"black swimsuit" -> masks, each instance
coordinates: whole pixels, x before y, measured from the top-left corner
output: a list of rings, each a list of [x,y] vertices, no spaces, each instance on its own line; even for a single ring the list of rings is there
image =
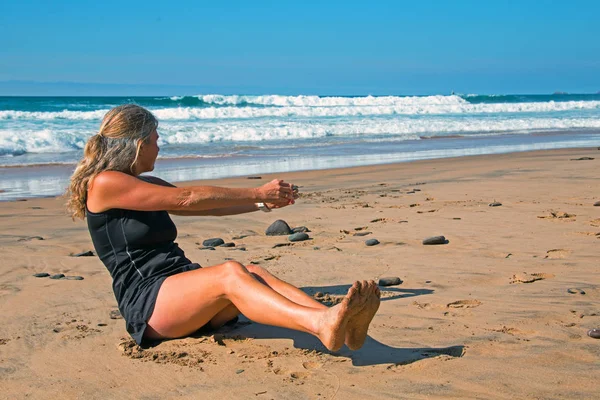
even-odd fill
[[[114,209],[99,213],[93,213],[86,209],[87,223],[96,252],[112,276],[114,293],[121,313],[126,321],[126,329],[137,343],[141,344],[148,320],[152,314],[161,284],[168,276],[199,268],[201,266],[191,262],[175,242],[177,230],[167,211],[156,211],[150,212]]]

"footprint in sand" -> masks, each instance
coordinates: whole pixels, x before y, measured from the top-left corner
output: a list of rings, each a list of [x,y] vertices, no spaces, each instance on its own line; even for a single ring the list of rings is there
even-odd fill
[[[448,309],[449,308],[474,308],[479,306],[483,303],[475,299],[471,299],[473,300],[461,300],[457,301],[447,304]]]
[[[512,276],[510,280],[510,284],[521,283],[531,283],[540,280],[549,279],[554,277],[556,275],[545,273],[534,273],[530,274],[526,273],[519,273],[521,274],[516,274]]]
[[[314,362],[308,361],[302,364],[305,369],[309,370],[314,369],[321,368],[323,364],[318,362]]]
[[[549,215],[542,216],[538,216],[538,218],[545,219],[549,219],[556,220],[554,219],[570,220],[575,218],[577,216],[574,214],[570,214],[566,212],[558,211],[550,211]]]
[[[202,364],[206,361],[211,361],[209,352],[204,351],[197,349],[193,349],[193,351],[163,351],[151,349],[144,349],[139,346],[132,340],[126,340],[121,342],[118,346],[124,356],[126,356],[132,359],[137,359],[143,361],[150,361],[161,364],[173,364],[188,367],[194,367],[202,370],[201,364]]]
[[[567,249],[552,249],[547,251],[547,253],[545,257],[547,259],[563,259],[570,255],[572,251]]]

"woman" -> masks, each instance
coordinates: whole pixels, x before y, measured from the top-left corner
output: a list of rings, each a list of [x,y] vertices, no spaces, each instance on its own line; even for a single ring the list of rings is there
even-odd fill
[[[297,288],[277,278],[261,267],[230,261],[219,265],[203,268],[187,259],[175,242],[177,231],[169,215],[232,215],[256,211],[260,208],[280,208],[293,204],[296,194],[288,182],[274,180],[258,188],[238,189],[207,186],[177,187],[158,178],[139,175],[152,170],[159,151],[156,119],[147,109],[130,104],[114,108],[105,115],[98,133],[90,138],[85,146],[84,155],[73,174],[68,192],[68,206],[74,217],[87,218],[87,223],[96,252],[113,277],[113,289],[128,331],[139,345],[145,339],[163,339],[187,336],[205,325],[216,328],[235,318],[240,312],[250,319],[259,323],[294,329],[316,335],[329,350],[337,351],[345,344],[352,349],[359,349],[365,341],[369,324],[378,309],[380,294],[377,285],[372,281],[355,282],[341,303],[329,308],[318,302]]]

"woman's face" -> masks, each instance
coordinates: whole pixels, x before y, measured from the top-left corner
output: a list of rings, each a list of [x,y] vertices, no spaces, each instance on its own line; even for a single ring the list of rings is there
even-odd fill
[[[150,136],[148,143],[143,143],[140,149],[140,152],[136,164],[135,170],[136,174],[140,174],[144,172],[148,172],[154,170],[154,164],[158,155],[159,151],[159,147],[157,143],[159,136],[156,129],[155,129]]]

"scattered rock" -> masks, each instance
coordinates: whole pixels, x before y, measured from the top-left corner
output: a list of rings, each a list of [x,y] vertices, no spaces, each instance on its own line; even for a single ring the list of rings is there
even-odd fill
[[[299,232],[293,234],[288,237],[288,240],[292,242],[303,241],[309,239],[309,235],[303,232]]]
[[[352,235],[354,236],[359,236],[357,237],[365,236],[373,233],[371,232],[357,232]]]
[[[36,273],[32,276],[39,278],[48,277],[51,275],[48,273],[42,272],[44,273]]]
[[[230,250],[247,251],[246,247],[232,247],[234,248],[230,248]]]
[[[237,371],[236,369],[236,374],[240,374],[244,372],[246,370],[242,369],[238,369]]]
[[[32,236],[30,237],[26,237],[18,239],[18,241],[23,241],[40,240],[44,240],[44,238],[40,236]]]
[[[270,225],[267,229],[265,233],[269,236],[284,235],[289,235],[293,233],[291,229],[287,223],[285,221],[281,220],[276,220],[275,222]]]
[[[584,295],[587,293],[583,290],[578,288],[570,288],[566,291],[571,294],[579,294]]]
[[[251,179],[258,180],[263,178],[260,176],[248,176],[247,179]]]
[[[447,242],[446,238],[443,236],[432,236],[434,237],[429,237],[423,240],[422,243],[424,245],[433,245],[446,244]]]
[[[495,207],[502,206],[502,203],[494,201],[495,202],[490,203],[489,206],[491,207]]]
[[[294,243],[277,243],[279,244],[275,244],[272,248],[276,248],[281,247],[290,246]]]
[[[207,246],[203,247],[199,247],[199,250],[215,250],[215,248],[210,246]]]
[[[39,209],[43,209],[43,207],[35,206],[29,208],[32,209],[37,209],[35,210]]]
[[[600,201],[598,201],[593,204],[595,206],[600,206]]]
[[[311,232],[308,228],[304,226],[299,226],[301,227],[296,227],[292,229],[292,233],[298,233],[307,232]]]
[[[60,273],[61,274],[57,274],[50,276],[50,279],[62,279],[66,276],[64,274]]]
[[[315,247],[314,245],[313,250],[320,250],[320,247],[316,246]]]
[[[109,314],[110,319],[121,319],[123,318],[119,310],[111,310]]]
[[[592,329],[591,329],[587,332],[588,336],[589,336],[596,339],[600,339],[600,329],[596,328]]]
[[[220,247],[235,247],[235,243],[231,242],[226,242],[228,243],[224,243],[220,245],[218,246]]]
[[[87,251],[85,252],[78,253],[74,254],[71,254],[72,257],[88,257],[93,256],[95,255],[93,251]]]
[[[353,229],[356,231],[360,231],[364,230],[368,228],[367,226],[362,226],[364,227],[357,227]]]
[[[575,161],[590,160],[594,160],[594,158],[592,157],[579,157],[581,158],[572,159],[570,160]]]
[[[403,281],[398,277],[383,277],[385,278],[380,278],[378,284],[380,286],[391,286],[400,285]]]
[[[366,246],[374,246],[379,244],[380,242],[376,239],[373,238],[365,241]]]
[[[65,276],[64,279],[69,280],[83,280],[85,279],[81,276]]]
[[[223,239],[219,238],[210,238],[212,239],[207,239],[202,242],[203,246],[210,247],[214,247],[219,246],[225,243]]]

